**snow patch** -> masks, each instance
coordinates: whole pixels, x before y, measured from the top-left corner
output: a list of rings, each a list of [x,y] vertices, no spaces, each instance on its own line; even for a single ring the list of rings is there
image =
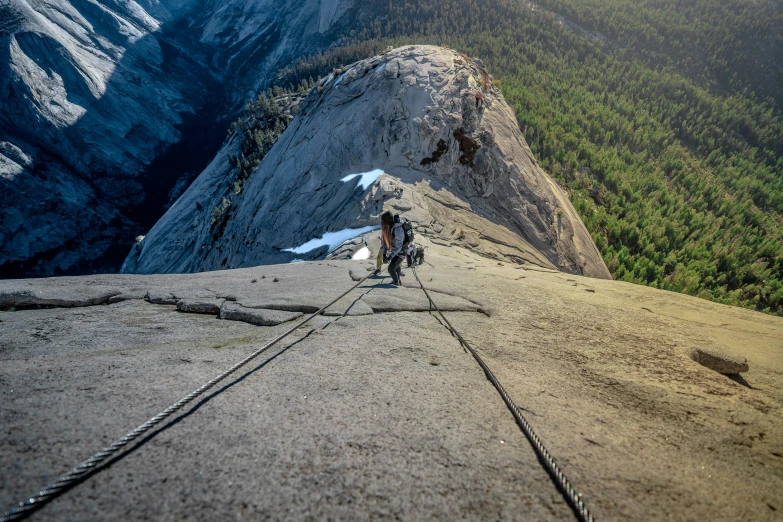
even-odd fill
[[[363,187],[363,190],[367,190],[381,175],[385,174],[382,170],[378,169],[368,172],[348,175],[340,179],[343,182],[347,182],[357,177],[361,177],[356,187],[361,186]]]
[[[298,263],[304,262],[306,260],[295,258],[289,262],[289,264]]]
[[[327,232],[320,238],[313,239],[297,247],[288,249],[283,250],[297,254],[303,254],[323,246],[328,246],[328,252],[330,252],[346,241],[361,235],[380,228],[379,224],[360,228],[346,229],[336,232]]]
[[[365,246],[359,250],[353,255],[352,260],[364,260],[369,259],[371,254],[369,249]]]

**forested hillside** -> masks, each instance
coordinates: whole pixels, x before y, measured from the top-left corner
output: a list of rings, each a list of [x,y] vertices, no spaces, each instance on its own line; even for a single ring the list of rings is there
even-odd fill
[[[783,54],[783,11],[779,2],[704,0],[677,2],[614,0],[543,0],[537,7],[514,0],[424,0],[414,3],[378,2],[376,22],[340,49],[304,59],[281,72],[279,83],[297,85],[334,67],[381,51],[387,45],[426,43],[447,45],[483,60],[516,112],[523,133],[544,168],[566,187],[615,278],[783,315],[783,120],[780,107]]]

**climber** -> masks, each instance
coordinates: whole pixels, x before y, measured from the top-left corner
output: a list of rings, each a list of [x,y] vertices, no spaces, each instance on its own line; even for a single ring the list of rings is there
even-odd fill
[[[392,279],[392,283],[397,286],[401,286],[401,265],[405,255],[403,247],[407,245],[406,236],[405,223],[410,230],[409,222],[400,218],[399,216],[393,216],[390,212],[386,211],[381,216],[382,247],[384,252],[383,261],[389,263],[388,271]]]
[[[417,249],[416,254],[414,258],[415,263],[418,265],[422,265],[424,262],[424,257],[425,253],[424,251],[424,247],[420,245],[416,245]]]
[[[406,256],[407,266],[410,267],[414,265],[419,265],[423,264],[424,254],[424,247],[411,241],[407,245],[406,250]]]

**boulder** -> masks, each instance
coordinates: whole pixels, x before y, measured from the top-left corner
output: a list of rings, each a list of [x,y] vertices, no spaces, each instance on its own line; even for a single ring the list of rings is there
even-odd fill
[[[691,358],[696,362],[719,373],[728,375],[748,372],[749,368],[746,358],[726,353],[715,349],[707,348],[697,348],[691,351]]]

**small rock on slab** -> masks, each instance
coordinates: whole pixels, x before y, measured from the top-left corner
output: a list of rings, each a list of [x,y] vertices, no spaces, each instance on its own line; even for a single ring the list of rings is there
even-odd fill
[[[697,348],[691,352],[691,358],[696,362],[721,374],[735,374],[747,372],[749,368],[746,358],[728,354],[713,349]]]
[[[226,320],[240,321],[259,326],[274,326],[295,319],[304,315],[302,312],[291,312],[279,310],[273,310],[257,308],[247,308],[235,303],[225,302],[220,310],[220,318]]]
[[[209,314],[218,315],[225,300],[223,299],[182,299],[177,302],[177,309],[183,312]]]

